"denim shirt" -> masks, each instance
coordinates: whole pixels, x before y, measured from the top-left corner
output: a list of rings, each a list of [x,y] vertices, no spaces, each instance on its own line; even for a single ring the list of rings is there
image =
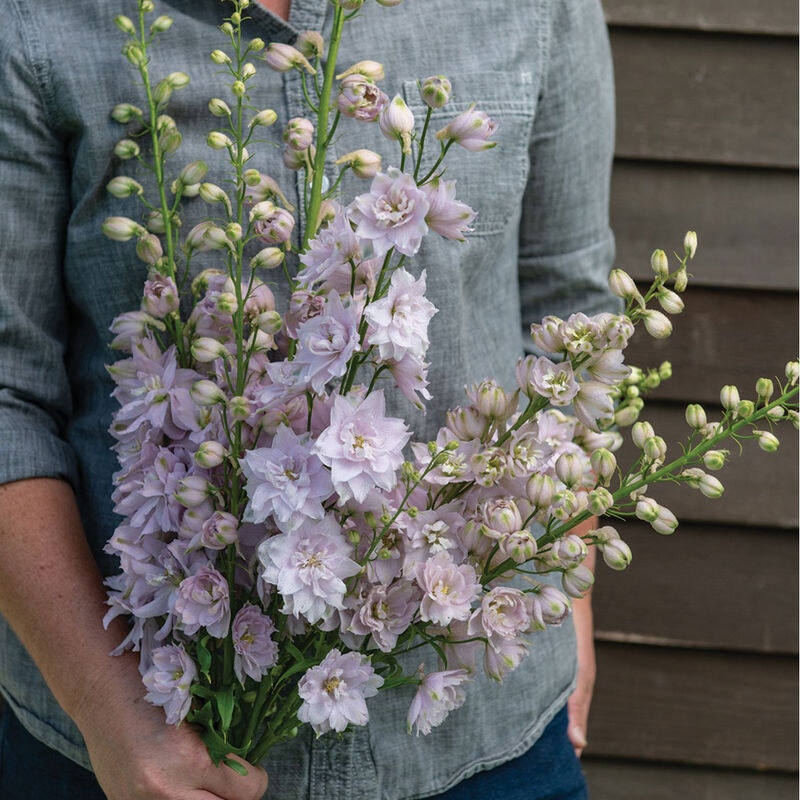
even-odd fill
[[[453,102],[434,114],[434,130],[473,102],[499,123],[496,148],[476,155],[452,147],[446,177],[457,179],[457,196],[479,211],[466,245],[429,235],[412,268],[427,269],[429,296],[439,310],[430,327],[431,401],[425,418],[398,402],[394,410],[415,421],[419,436],[430,437],[442,422],[444,410],[463,402],[463,386],[490,375],[512,384],[514,364],[528,341],[529,324],[546,314],[593,313],[613,307],[605,282],[613,257],[613,239],[608,227],[608,187],[613,140],[613,86],[607,37],[598,0],[406,0],[393,9],[368,0],[346,34],[339,56],[340,69],[366,57],[384,63],[386,93],[401,93],[419,121],[424,117],[416,80],[445,73],[453,83]],[[135,202],[113,199],[103,187],[115,173],[147,181],[131,162],[119,163],[111,152],[126,130],[110,119],[109,110],[119,102],[142,103],[133,70],[119,53],[123,40],[113,23],[115,14],[135,12],[132,0],[7,0],[0,35],[0,435],[0,482],[43,476],[64,478],[74,487],[91,547],[105,575],[118,569],[101,550],[118,521],[111,509],[111,477],[116,468],[107,431],[113,407],[105,364],[111,362],[108,327],[115,314],[138,307],[144,272],[129,243],[110,242],[99,231],[106,216],[139,214]],[[507,760],[528,748],[568,697],[576,673],[572,624],[533,635],[528,659],[500,685],[484,680],[471,687],[466,704],[428,737],[408,736],[404,721],[411,695],[404,689],[383,692],[371,701],[369,727],[316,739],[307,731],[270,755],[270,798],[411,799],[440,792],[472,773]],[[217,29],[226,11],[217,0],[156,0],[176,22],[154,53],[151,69],[157,78],[177,69],[190,73],[192,84],[176,93],[169,111],[184,135],[174,170],[199,157],[211,163],[209,179],[220,181],[218,157],[205,146],[205,135],[216,126],[206,107],[210,96],[225,97],[225,77],[207,54],[224,43]],[[82,765],[89,763],[79,731],[57,704],[28,656],[4,621],[0,620],[0,686],[12,709],[35,736]],[[328,0],[293,0],[289,25],[253,4],[245,32],[268,41],[292,42],[299,30],[329,30],[331,10]],[[275,109],[282,121],[305,114],[298,74],[276,74],[257,62],[256,105]],[[342,122],[330,159],[359,146],[382,151],[385,166],[397,163],[397,153],[374,126]],[[276,178],[295,207],[301,207],[299,178],[281,163],[278,125],[266,132],[274,144],[260,146],[253,165]],[[198,198],[184,203],[185,230],[207,211]],[[346,199],[367,188],[350,174],[342,187]]]

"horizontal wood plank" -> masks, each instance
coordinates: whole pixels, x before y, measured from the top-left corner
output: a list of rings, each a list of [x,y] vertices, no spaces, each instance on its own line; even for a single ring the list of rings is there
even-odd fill
[[[672,317],[673,333],[666,339],[653,339],[642,329],[638,330],[626,351],[626,362],[644,367],[654,367],[666,360],[673,365],[672,377],[661,385],[651,396],[658,401],[671,400],[685,402],[719,403],[719,389],[726,384],[738,385],[742,397],[755,398],[755,381],[760,377],[784,379],[786,362],[797,356],[798,304],[797,295],[785,293],[711,290],[695,287],[692,282],[683,296],[686,306],[682,314]]]
[[[673,536],[660,536],[639,520],[620,523],[609,520],[632,549],[634,559],[626,571],[613,573],[599,560],[593,598],[597,639],[605,641],[658,641],[675,646],[746,650],[767,653],[798,654],[798,611],[796,602],[786,600],[795,596],[797,583],[798,540],[797,532],[714,526],[680,525]]]
[[[795,800],[798,796],[798,778],[795,774],[695,767],[672,764],[658,764],[591,758],[585,757],[582,762],[592,800],[688,800]]]
[[[724,469],[714,474],[722,481],[725,491],[721,498],[712,500],[685,485],[661,483],[647,493],[673,511],[684,525],[690,522],[750,526],[760,529],[767,527],[796,530],[798,522],[798,439],[796,430],[788,423],[778,429],[781,444],[776,453],[764,453],[752,440],[744,441],[741,456],[735,443],[727,448],[733,454]],[[657,434],[663,437],[668,447],[667,459],[677,458],[681,453],[679,445],[687,440],[690,430],[684,419],[685,407],[676,405],[663,405],[651,403],[642,417],[652,423]],[[618,456],[618,461],[625,469],[632,467],[635,450],[628,441]],[[709,420],[715,416],[709,412]]]
[[[684,33],[648,29],[616,28],[610,31],[615,68],[617,99],[617,155],[636,158],[794,168],[798,164],[798,109],[797,41],[789,38]]]
[[[638,277],[650,279],[649,256],[653,249],[660,247],[669,253],[680,249],[683,235],[688,229],[697,231],[700,245],[694,267],[693,285],[797,291],[798,285],[798,177],[795,171],[721,167],[699,164],[679,164],[617,159],[612,175],[611,220],[617,243],[617,265]]]
[[[587,755],[704,765],[758,769],[796,770],[798,749],[797,724],[797,659],[788,657],[721,653],[599,642],[598,647],[598,677],[589,729]]]
[[[656,2],[643,2],[639,0],[601,0],[607,20],[611,25],[617,25],[735,32],[749,34],[759,33],[781,35],[792,35],[798,32],[798,4],[792,0],[765,0],[743,3],[736,0],[660,0]]]

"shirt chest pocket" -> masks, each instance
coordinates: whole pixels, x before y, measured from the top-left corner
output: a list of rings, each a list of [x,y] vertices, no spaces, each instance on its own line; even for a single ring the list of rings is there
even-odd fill
[[[491,139],[498,143],[493,148],[473,153],[455,143],[451,146],[440,169],[445,180],[456,180],[456,197],[478,212],[469,237],[486,237],[506,231],[517,224],[529,170],[529,145],[538,91],[538,78],[532,73],[481,72],[448,75],[452,88],[452,98],[443,108],[432,110],[429,131],[420,161],[419,176],[424,176],[431,170],[440,154],[440,142],[432,135],[472,106],[485,113],[497,123],[497,129]],[[414,115],[419,137],[428,107],[421,100],[417,81],[406,81],[403,85],[404,99]],[[419,159],[419,148],[415,141],[414,158]]]

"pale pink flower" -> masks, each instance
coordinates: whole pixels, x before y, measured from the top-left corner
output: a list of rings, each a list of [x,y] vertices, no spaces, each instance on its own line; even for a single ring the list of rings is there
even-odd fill
[[[382,256],[391,248],[410,256],[416,253],[428,228],[425,218],[430,208],[426,194],[418,188],[412,176],[401,172],[395,168],[391,168],[385,173],[379,173],[372,181],[370,192],[357,196],[349,208],[350,217],[356,224],[356,233],[359,238],[370,241],[375,256]]]
[[[247,603],[239,611],[233,621],[231,631],[234,650],[234,672],[243,686],[247,675],[258,682],[277,661],[278,647],[271,637],[275,631],[275,627],[270,617],[264,614],[258,606]]]
[[[335,203],[333,217],[321,228],[310,242],[307,250],[302,256],[302,267],[297,276],[302,286],[308,288],[317,283],[328,283],[332,281],[346,286],[348,292],[352,277],[353,264],[358,263],[361,259],[359,242],[342,207]]]
[[[382,392],[378,389],[362,400],[346,396],[336,395],[331,413],[330,425],[318,436],[314,449],[322,462],[330,467],[332,482],[343,503],[353,497],[358,503],[363,501],[375,486],[389,491],[397,481],[396,471],[403,462],[402,449],[410,437],[410,432],[402,420],[385,416],[385,400]]]
[[[311,667],[298,682],[298,694],[303,702],[297,714],[299,720],[310,724],[317,735],[331,731],[343,732],[349,724],[364,725],[369,721],[365,698],[375,696],[383,683],[383,678],[375,673],[367,657],[357,652],[342,653],[336,649],[332,649],[318,666]]]
[[[156,273],[145,282],[143,295],[142,310],[156,318],[162,319],[179,308],[179,293],[174,280],[170,277]]]
[[[215,638],[223,638],[227,635],[230,625],[230,601],[228,584],[224,576],[211,566],[202,566],[180,583],[175,601],[175,612],[180,629],[190,637],[203,627]]]
[[[426,274],[424,270],[418,279],[401,267],[392,274],[389,289],[385,297],[367,306],[363,314],[369,325],[366,343],[377,347],[381,360],[401,361],[408,353],[421,359],[429,347],[428,326],[437,309],[425,296],[426,284]]]
[[[275,585],[284,602],[282,613],[304,618],[312,624],[326,617],[333,608],[342,609],[346,587],[344,580],[356,574],[362,569],[352,558],[352,547],[342,535],[338,525],[331,517],[327,516],[320,522],[307,524],[294,533],[282,533],[265,539],[258,548],[258,558],[262,566],[262,581]]]
[[[490,137],[497,131],[498,124],[483,112],[475,109],[473,103],[467,110],[456,117],[442,129],[436,133],[436,138],[442,141],[452,140],[469,151],[474,152],[485,150],[495,146],[497,142],[489,141]]]
[[[424,411],[424,405],[423,400],[431,400],[431,395],[427,388],[428,384],[427,373],[430,364],[424,361],[422,357],[407,352],[400,360],[387,362],[387,366],[397,386],[406,398],[417,408]]]
[[[416,733],[426,735],[430,733],[432,728],[440,725],[451,711],[463,705],[467,695],[461,685],[471,679],[466,669],[457,669],[430,673],[423,678],[411,703],[407,716],[407,726],[409,733],[416,727]]]
[[[579,390],[573,399],[574,413],[585,426],[596,431],[600,425],[611,421],[614,413],[613,386],[594,380],[581,382]]]
[[[527,654],[527,647],[525,643],[517,638],[501,638],[493,645],[487,645],[484,652],[484,669],[487,675],[496,681],[501,681],[507,673],[517,668],[522,660]]]
[[[428,226],[437,233],[446,238],[460,241],[464,241],[464,234],[472,230],[469,226],[476,216],[476,212],[468,205],[455,199],[455,181],[436,180],[420,187],[427,196],[430,206],[426,219]]]
[[[417,608],[418,593],[414,585],[405,580],[398,580],[388,586],[380,585],[373,586],[361,601],[348,628],[351,632],[361,635],[371,635],[378,648],[385,652],[389,652],[395,647],[398,636],[407,629],[413,618]]]
[[[466,620],[471,612],[471,604],[480,595],[481,587],[474,569],[470,564],[456,564],[447,551],[442,551],[426,561],[415,565],[415,577],[424,594],[420,607],[420,616],[422,620],[445,626],[454,620]]]
[[[154,705],[164,707],[167,724],[177,724],[185,718],[191,706],[191,686],[197,676],[197,670],[195,664],[185,651],[182,645],[170,645],[155,648],[152,653],[152,664],[142,676],[142,680],[148,691],[144,698]]]
[[[346,116],[362,121],[371,122],[377,119],[379,114],[389,101],[388,96],[364,75],[354,73],[344,76],[340,83],[340,93],[337,99],[337,106],[340,112]]]
[[[518,379],[523,392],[530,397],[536,394],[549,400],[552,405],[559,406],[568,405],[578,392],[579,387],[574,375],[572,367],[569,361],[556,363],[547,358],[529,356],[518,365],[517,373]]]

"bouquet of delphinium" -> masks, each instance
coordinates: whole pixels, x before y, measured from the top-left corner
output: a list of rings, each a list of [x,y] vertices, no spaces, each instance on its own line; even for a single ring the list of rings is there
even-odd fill
[[[437,310],[425,296],[426,274],[410,268],[424,235],[464,240],[476,212],[456,198],[457,181],[443,170],[452,146],[476,153],[492,147],[495,122],[474,106],[432,131],[432,111],[447,107],[452,87],[444,75],[420,79],[419,87],[428,115],[418,121],[401,98],[381,90],[382,65],[366,60],[337,72],[340,35],[365,0],[335,0],[331,41],[308,31],[293,46],[242,39],[248,0],[235,0],[221,31],[226,44],[209,55],[225,77],[210,104],[208,146],[227,155],[228,172],[209,182],[206,163],[194,161],[173,172],[181,148],[180,122],[167,114],[170,97],[190,81],[181,71],[156,80],[150,76],[150,49],[172,20],[154,14],[151,0],[138,0],[138,19],[116,18],[127,39],[123,52],[140,73],[146,107],[121,103],[111,115],[137,132],[119,140],[115,155],[143,163],[153,174],[158,195],[150,199],[134,178],[114,177],[108,191],[141,200],[143,223],[127,217],[107,218],[103,231],[116,240],[135,240],[137,257],[148,266],[140,308],[122,314],[112,324],[113,346],[125,355],[110,367],[119,406],[111,428],[120,467],[115,477],[114,508],[123,518],[106,548],[121,559],[121,572],[109,580],[109,617],[129,616],[131,633],[119,647],[139,650],[147,700],[164,707],[167,723],[196,723],[215,761],[234,753],[255,761],[306,722],[319,734],[368,722],[367,698],[401,683],[418,686],[405,725],[426,734],[465,700],[463,685],[481,670],[499,681],[526,656],[531,634],[561,622],[594,579],[584,560],[593,545],[613,570],[628,566],[631,550],[610,524],[576,536],[574,528],[591,517],[639,517],[663,535],[674,532],[678,520],[649,493],[661,481],[678,482],[717,498],[724,489],[712,472],[724,466],[726,441],[755,436],[766,451],[778,447],[773,424],[788,417],[796,423],[798,363],[789,363],[785,387],[760,379],[754,400],[741,399],[735,387],[722,388],[723,417],[711,422],[698,404],[686,408],[691,434],[675,458],[649,424],[638,420],[644,393],[667,375],[668,365],[647,372],[624,364],[623,352],[638,322],[656,338],[670,335],[669,314],[680,313],[697,235],[687,234],[674,271],[662,250],[653,253],[654,282],[645,293],[620,269],[610,273],[611,290],[625,302],[624,313],[547,318],[532,327],[533,342],[541,354],[520,359],[513,390],[488,379],[467,388],[464,405],[450,411],[433,442],[413,442],[409,421],[388,415],[383,391],[390,386],[422,411],[428,396],[428,324]],[[294,210],[274,181],[251,164],[261,129],[282,123],[285,163],[304,174],[304,227],[294,268],[286,257],[296,239]],[[326,176],[327,152],[339,124],[376,124],[393,145],[396,167],[371,150],[358,149],[337,160],[340,177],[350,171],[365,181],[365,192],[348,200]],[[278,122],[275,112],[251,104],[258,65],[280,71],[299,70],[310,116]],[[188,231],[180,229],[180,204],[191,195],[209,203],[209,216]],[[436,654],[438,670],[405,672],[399,656],[425,646]],[[614,454],[629,428],[639,457],[623,470]],[[284,280],[290,301],[279,310],[270,284]],[[194,256],[212,253],[215,267],[191,272]],[[560,589],[539,577],[560,572]]]

